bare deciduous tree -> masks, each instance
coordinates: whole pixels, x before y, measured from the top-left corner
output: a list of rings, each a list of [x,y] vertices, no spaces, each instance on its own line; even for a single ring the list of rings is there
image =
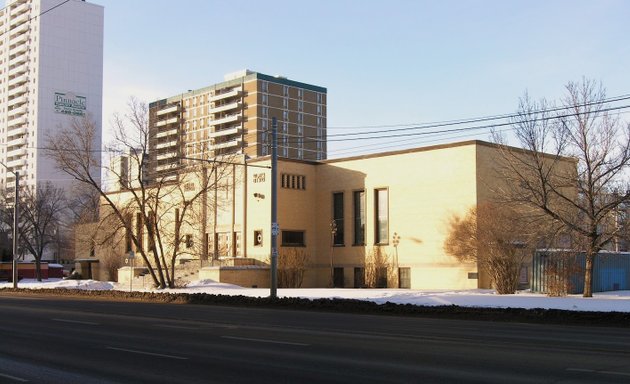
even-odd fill
[[[630,164],[630,124],[621,121],[609,112],[605,91],[602,85],[584,78],[580,83],[571,82],[566,86],[567,96],[561,100],[561,107],[557,108],[544,100],[535,103],[527,94],[521,99],[517,116],[512,123],[516,137],[523,148],[529,151],[532,156],[523,156],[522,152],[502,144],[503,157],[507,165],[502,172],[508,184],[520,187],[503,191],[506,199],[533,207],[564,226],[577,242],[573,245],[583,247],[586,255],[583,297],[592,297],[593,261],[598,252],[619,235],[620,228],[614,225],[615,213],[619,206],[630,198],[630,192],[627,168]],[[495,133],[495,141],[505,144],[505,138]],[[567,158],[573,159],[575,165],[567,168]]]
[[[538,243],[539,237],[532,229],[536,227],[523,214],[519,214],[516,210],[503,205],[486,203],[471,208],[465,216],[453,216],[449,223],[449,232],[444,244],[445,252],[455,257],[462,262],[476,262],[479,269],[488,273],[498,294],[513,294],[518,288],[520,271],[524,262]]]
[[[388,285],[388,281],[392,270],[392,266],[390,262],[389,255],[385,252],[381,246],[374,246],[372,250],[367,254],[365,262],[365,286],[371,288],[386,288]]]
[[[304,275],[306,268],[306,263],[308,259],[308,255],[302,250],[295,248],[282,248],[278,260],[278,286],[281,288],[299,288],[302,286]]]
[[[59,243],[59,231],[66,205],[63,189],[54,187],[50,182],[39,185],[35,188],[26,187],[19,190],[19,226],[19,242],[22,248],[33,256],[36,266],[36,279],[41,282],[41,263],[45,254],[53,244]],[[14,214],[13,209],[6,209],[3,215],[6,226],[12,226]],[[14,195],[5,190],[4,197],[5,201],[14,199]],[[7,207],[12,204],[2,204]]]
[[[114,223],[112,233],[123,233],[127,250],[134,249],[148,269],[155,285],[160,288],[175,287],[175,267],[179,256],[195,251],[191,243],[194,233],[202,232],[206,221],[198,218],[201,213],[216,202],[210,192],[233,172],[232,158],[208,159],[189,165],[184,172],[180,172],[177,180],[153,175],[149,181],[146,176],[149,163],[149,115],[147,105],[132,98],[128,104],[128,113],[123,116],[115,115],[113,123],[115,134],[114,143],[106,149],[109,153],[126,154],[128,167],[114,167],[112,163],[100,165],[97,157],[101,155],[100,148],[94,148],[95,124],[87,117],[75,120],[69,127],[63,127],[57,135],[50,139],[50,154],[55,160],[59,168],[81,184],[88,186],[99,195],[101,207],[99,221]],[[108,192],[100,183],[101,169],[110,181],[116,182],[117,191]]]

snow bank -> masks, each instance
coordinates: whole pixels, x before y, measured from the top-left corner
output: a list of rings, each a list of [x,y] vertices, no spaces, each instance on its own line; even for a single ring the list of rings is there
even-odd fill
[[[278,289],[278,297],[293,297],[313,299],[324,298],[339,298],[369,301],[381,304],[386,302],[430,306],[453,305],[469,307],[504,308],[523,308],[527,309],[538,308],[583,311],[630,312],[630,291],[619,291],[596,293],[593,298],[584,298],[579,295],[574,295],[558,298],[522,291],[513,295],[498,295],[492,290],[413,290],[391,289]],[[176,293],[205,293],[219,295],[241,295],[251,297],[269,297],[269,289],[257,288],[247,288],[218,282],[211,280],[201,280],[189,283],[186,288],[170,289],[153,292]],[[33,289],[64,288],[90,290],[128,290],[128,286],[115,283],[90,280],[73,280],[51,279],[41,282],[30,279],[20,280],[18,287]],[[0,288],[10,288],[12,283],[0,283]]]

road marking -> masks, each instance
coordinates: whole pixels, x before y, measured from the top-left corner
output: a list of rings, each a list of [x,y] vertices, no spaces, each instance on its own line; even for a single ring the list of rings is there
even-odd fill
[[[141,354],[145,355],[161,357],[175,359],[183,360],[187,360],[188,358],[186,357],[170,355],[156,353],[143,351],[134,350],[122,348],[112,347],[106,347],[106,349],[114,350],[132,353]]]
[[[29,380],[18,377],[0,373],[0,377],[2,377],[16,381],[21,382],[29,382],[27,381]]]
[[[229,339],[245,341],[249,341],[266,343],[279,344],[289,345],[302,346],[309,346],[310,344],[292,342],[288,342],[271,340],[264,339],[246,338],[240,337],[226,336],[222,336],[222,338]]]
[[[621,372],[609,371],[598,371],[598,373],[611,375],[626,376],[630,376],[630,373]]]
[[[83,321],[74,320],[64,319],[53,318],[50,320],[60,322],[77,324],[90,325],[100,325],[99,323]]]
[[[171,325],[163,324],[156,324],[153,326],[158,327],[166,328],[181,329],[185,329],[194,330],[198,329],[198,327],[186,326]]]
[[[590,373],[605,374],[609,375],[626,376],[630,376],[630,373],[623,372],[609,371],[601,371],[589,369],[572,368],[568,368],[565,370],[570,371],[577,372]]]

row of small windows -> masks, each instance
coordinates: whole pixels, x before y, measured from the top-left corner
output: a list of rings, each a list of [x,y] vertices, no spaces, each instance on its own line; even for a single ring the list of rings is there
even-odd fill
[[[281,176],[281,184],[282,188],[289,189],[293,189],[306,190],[306,180],[304,175],[284,174],[284,172]]]

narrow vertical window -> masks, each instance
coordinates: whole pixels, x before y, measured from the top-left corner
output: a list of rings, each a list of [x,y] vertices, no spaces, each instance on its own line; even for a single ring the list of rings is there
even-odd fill
[[[336,229],[333,240],[333,245],[344,245],[344,206],[343,201],[344,195],[342,191],[337,193],[333,193],[333,222],[335,223]]]
[[[388,213],[388,189],[375,189],[375,244],[388,244]]]
[[[355,191],[353,194],[354,218],[354,245],[365,245],[365,191]]]

